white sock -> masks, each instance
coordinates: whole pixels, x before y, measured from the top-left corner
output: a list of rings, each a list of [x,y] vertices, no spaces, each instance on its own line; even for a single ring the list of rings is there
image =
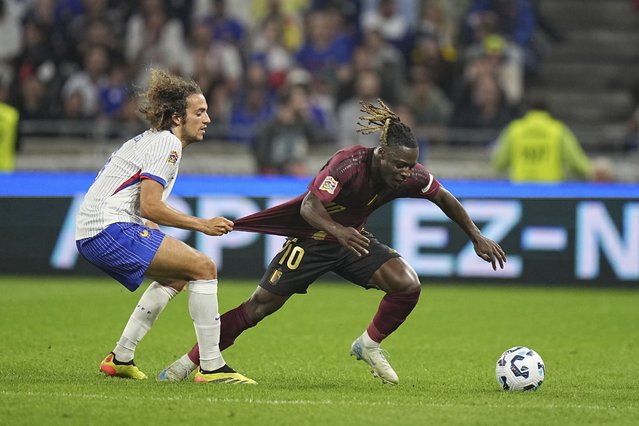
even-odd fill
[[[117,360],[123,362],[128,362],[133,360],[136,347],[139,342],[145,335],[152,326],[161,312],[169,302],[179,292],[171,287],[163,286],[154,280],[149,286],[140,299],[134,311],[131,315],[120,339],[117,343],[114,352]]]
[[[199,347],[200,357],[200,365],[203,370],[211,371],[222,367],[225,363],[219,348],[221,323],[218,311],[217,288],[217,279],[212,280],[198,280],[189,282],[189,311],[193,321]]]
[[[366,330],[365,330],[361,337],[362,337],[362,341],[365,347],[379,347],[380,343],[377,342],[372,339],[369,335]]]

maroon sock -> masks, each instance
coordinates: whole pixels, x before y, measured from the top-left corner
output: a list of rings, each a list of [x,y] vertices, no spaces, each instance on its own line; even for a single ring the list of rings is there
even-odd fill
[[[372,321],[368,326],[367,331],[371,339],[379,343],[398,328],[402,324],[418,302],[421,289],[411,293],[391,293],[384,296]]]
[[[199,346],[197,342],[196,342],[192,349],[187,354],[189,358],[194,364],[199,365]]]
[[[221,316],[221,331],[219,347],[220,347],[221,352],[233,344],[235,340],[243,331],[256,325],[249,317],[244,303],[233,309],[228,311]],[[188,354],[189,359],[198,366],[200,361],[199,356],[199,347],[196,341],[196,343]]]

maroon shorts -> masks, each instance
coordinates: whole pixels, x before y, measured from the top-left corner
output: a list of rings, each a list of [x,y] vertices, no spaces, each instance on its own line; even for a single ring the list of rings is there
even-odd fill
[[[269,292],[283,296],[289,296],[295,293],[306,293],[309,286],[322,275],[328,272],[332,272],[352,282],[365,288],[377,288],[369,282],[371,277],[385,262],[400,255],[395,250],[381,243],[371,234],[364,231],[363,233],[370,241],[368,254],[363,256],[357,256],[339,243],[306,239],[302,240],[295,238],[288,238],[279,253],[273,258],[261,279],[259,285]]]

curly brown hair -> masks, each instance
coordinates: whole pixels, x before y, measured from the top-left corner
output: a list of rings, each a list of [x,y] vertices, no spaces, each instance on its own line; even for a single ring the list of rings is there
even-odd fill
[[[359,117],[360,120],[368,121],[368,125],[360,122],[356,123],[361,127],[356,131],[363,134],[370,134],[381,130],[380,139],[380,145],[389,147],[402,146],[413,148],[418,146],[416,139],[411,130],[408,126],[401,122],[399,116],[395,113],[380,99],[377,99],[379,106],[360,102],[361,107],[360,111],[368,115]]]
[[[159,69],[151,69],[149,83],[147,89],[140,94],[141,104],[139,110],[146,118],[152,128],[156,130],[169,130],[172,126],[172,117],[174,113],[183,119],[186,117],[187,99],[191,94],[201,94],[202,92],[198,85],[194,81],[180,77]]]

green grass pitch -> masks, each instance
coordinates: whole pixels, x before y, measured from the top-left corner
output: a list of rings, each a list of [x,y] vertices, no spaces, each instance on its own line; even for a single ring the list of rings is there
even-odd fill
[[[110,279],[0,277],[0,425],[126,425],[130,424],[319,425],[528,424],[532,425],[639,424],[639,291],[425,284],[420,302],[406,323],[383,344],[400,379],[399,386],[382,385],[369,374],[366,364],[349,356],[350,342],[365,329],[375,310],[382,293],[343,283],[316,283],[306,295],[294,296],[281,311],[246,332],[224,354],[228,364],[258,381],[258,386],[200,385],[190,381],[174,384],[157,382],[153,378],[162,368],[191,347],[195,335],[188,315],[187,294],[181,294],[167,306],[153,329],[137,348],[136,364],[151,377],[143,383],[100,376],[97,364],[112,348],[142,291],[132,294]],[[546,381],[538,392],[512,393],[501,391],[494,376],[494,364],[503,350],[515,345],[527,345],[541,354],[547,366]],[[256,284],[220,279],[220,312],[232,308],[249,296]]]

